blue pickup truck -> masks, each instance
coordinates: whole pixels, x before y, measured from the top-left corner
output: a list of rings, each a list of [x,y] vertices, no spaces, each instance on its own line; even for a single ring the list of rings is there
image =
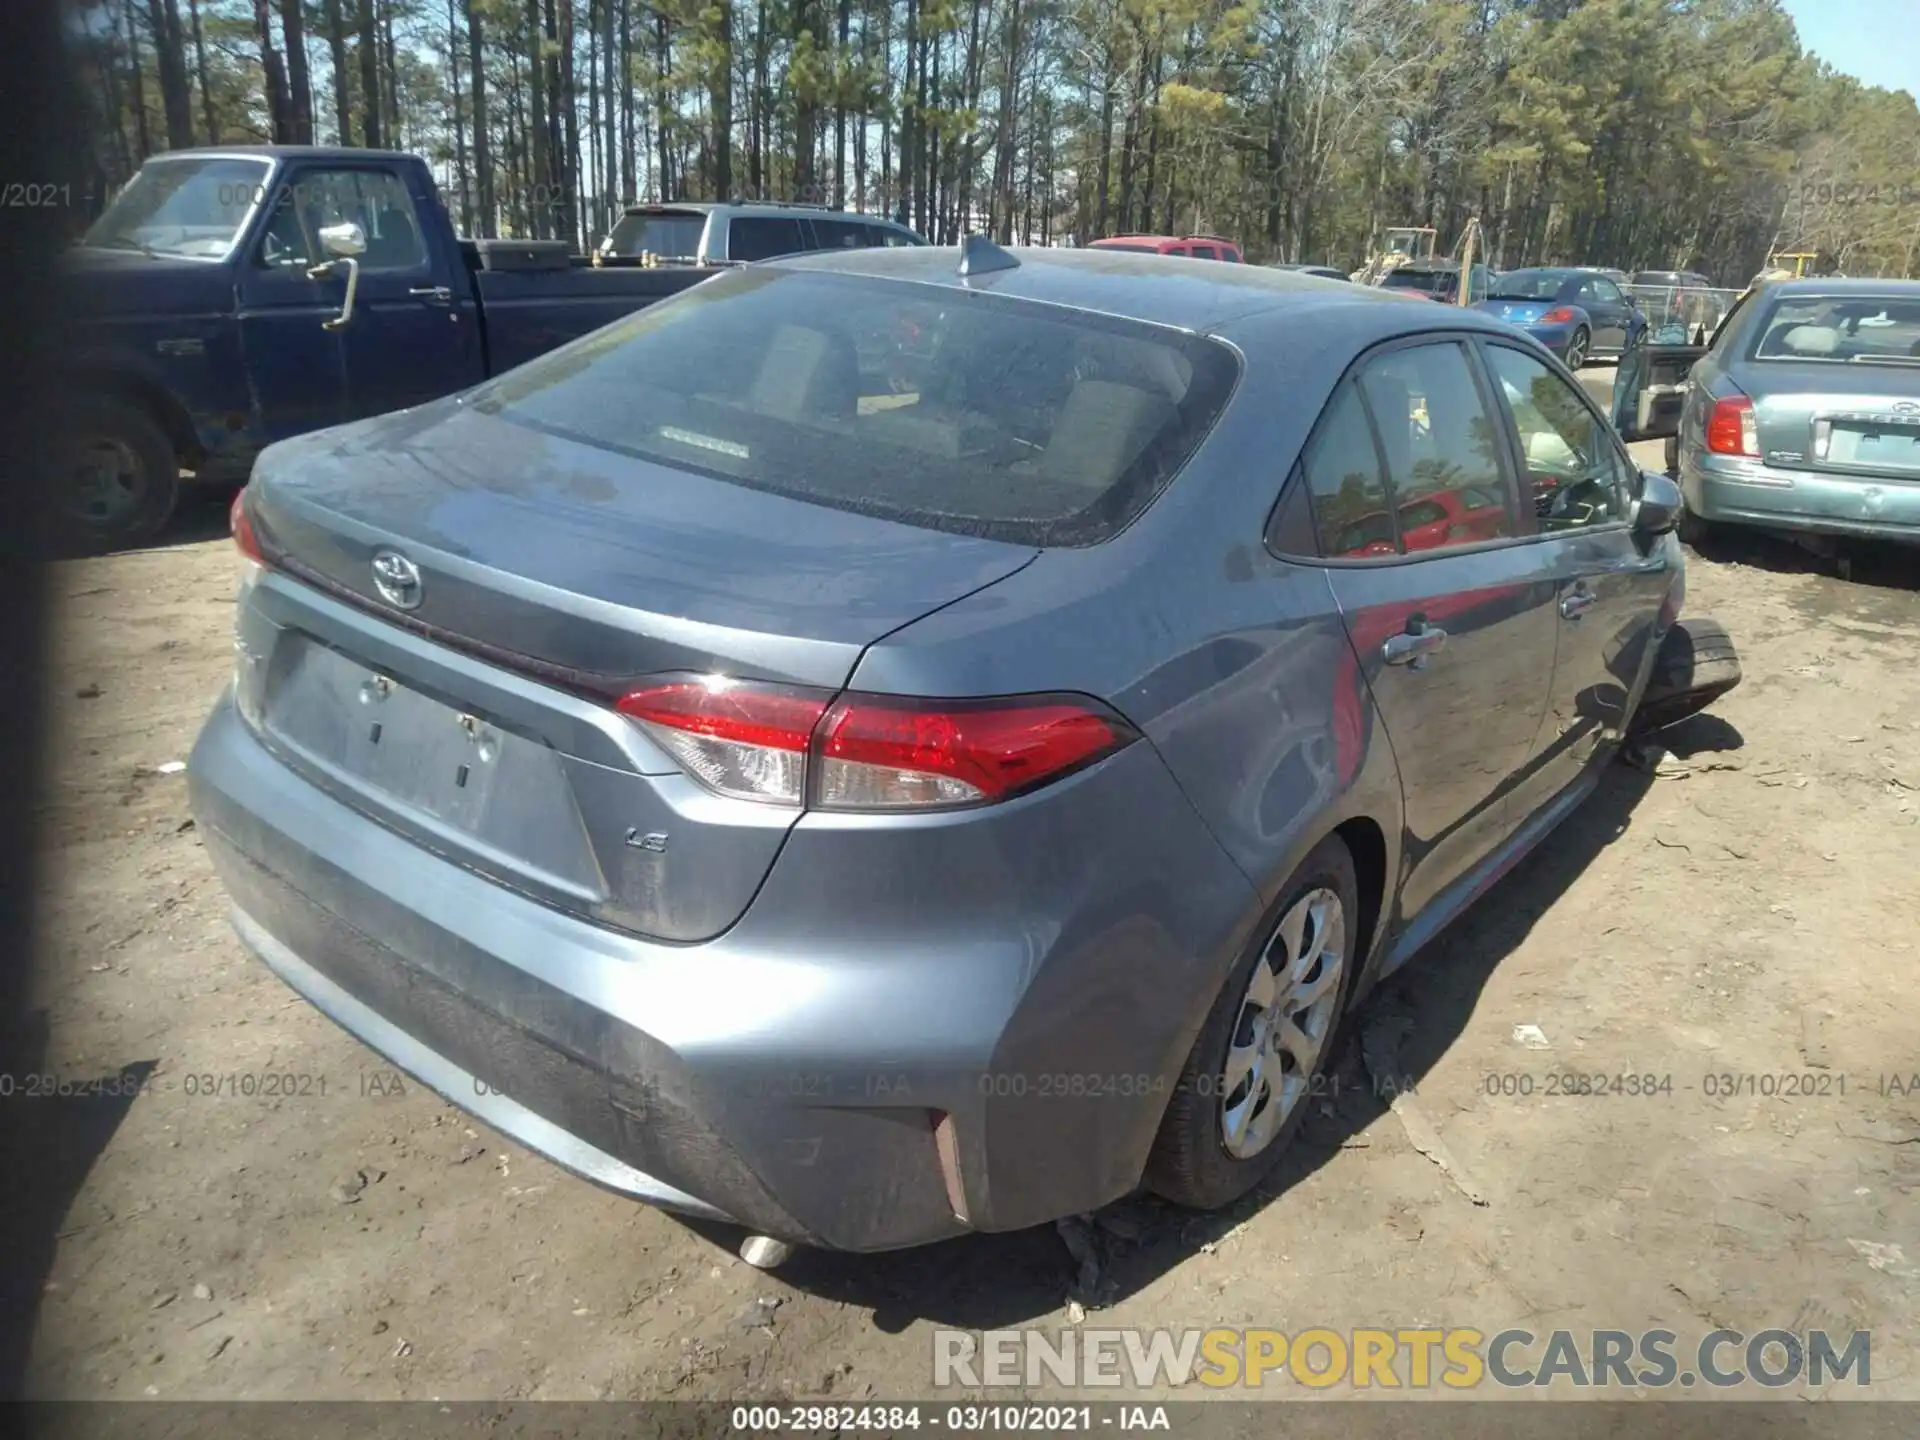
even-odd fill
[[[183,482],[243,482],[258,451],[273,441],[352,419],[409,407],[465,388],[702,280],[712,270],[596,268],[560,242],[458,239],[424,161],[398,152],[304,147],[235,147],[173,152],[150,159],[70,253],[67,277],[76,329],[68,350],[70,412],[63,427],[71,467],[55,507],[67,547],[93,551],[140,540],[161,529],[175,507]]]

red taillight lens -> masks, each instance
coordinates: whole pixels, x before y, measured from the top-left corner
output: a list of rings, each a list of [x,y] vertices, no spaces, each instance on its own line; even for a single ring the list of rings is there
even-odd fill
[[[694,780],[721,795],[776,804],[853,811],[941,809],[990,803],[1031,790],[1102,758],[1137,737],[1130,725],[1094,701],[1067,695],[980,701],[936,701],[853,694],[834,700],[823,692],[704,677],[668,681],[622,696],[616,708],[643,725]]]
[[[1736,396],[1715,401],[1706,426],[1707,445],[1710,452],[1723,455],[1757,457],[1759,453],[1757,442],[1757,424],[1751,400],[1745,396]]]
[[[977,804],[1005,799],[1060,777],[1114,751],[1133,737],[1129,726],[1091,701],[1055,696],[985,702],[921,702],[888,697],[855,695],[836,701],[822,726],[816,749],[819,765],[814,801],[825,809],[924,809]]]
[[[1571,308],[1562,306],[1550,310],[1543,315],[1538,323],[1551,324],[1559,324],[1571,322],[1576,318],[1575,313]]]
[[[807,750],[813,733],[827,707],[829,695],[779,687],[754,685],[716,677],[663,683],[624,695],[615,708],[636,720],[700,783],[725,796],[796,806],[804,800]]]
[[[247,491],[243,488],[233,499],[229,512],[230,530],[236,546],[244,557],[258,564],[265,563],[246,505]]]

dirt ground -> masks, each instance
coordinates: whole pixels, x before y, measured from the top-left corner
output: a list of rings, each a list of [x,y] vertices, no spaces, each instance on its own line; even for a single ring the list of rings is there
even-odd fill
[[[1757,540],[1693,559],[1687,610],[1723,619],[1743,651],[1747,682],[1714,712],[1679,729],[1656,770],[1616,765],[1597,797],[1370,1004],[1367,1015],[1482,1206],[1416,1148],[1346,1055],[1347,1092],[1323,1110],[1263,1194],[1233,1215],[1202,1219],[1137,1200],[1098,1220],[1107,1325],[1595,1327],[1872,1330],[1873,1394],[1920,1395],[1920,1100],[1912,1095],[1920,994],[1920,567],[1911,554],[1866,554],[1846,582],[1785,544]],[[6,1357],[37,1397],[533,1399],[927,1396],[933,1326],[1065,1325],[1075,1265],[1052,1228],[873,1259],[806,1254],[772,1276],[734,1260],[730,1239],[614,1198],[522,1152],[387,1068],[241,952],[174,772],[227,673],[234,559],[212,502],[157,548],[61,566],[53,772],[45,809],[42,1074],[81,1080],[142,1066],[139,1098],[29,1099],[45,1145],[34,1181],[39,1229],[19,1255],[41,1292],[29,1349]],[[1669,1076],[1670,1090],[1639,1096],[1548,1096],[1549,1073]],[[234,1076],[305,1076],[296,1095],[233,1094]],[[1772,1095],[1780,1075],[1820,1077],[1812,1095]],[[1515,1039],[1530,1024],[1548,1048]]]

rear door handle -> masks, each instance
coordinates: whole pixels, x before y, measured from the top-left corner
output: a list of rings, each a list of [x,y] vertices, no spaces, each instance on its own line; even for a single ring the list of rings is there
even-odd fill
[[[1584,589],[1578,589],[1562,598],[1559,603],[1559,610],[1563,618],[1574,621],[1578,620],[1582,614],[1596,603],[1597,597],[1591,592]]]
[[[452,301],[452,290],[446,286],[423,286],[419,287],[411,287],[408,292],[412,296],[444,304]]]
[[[1425,669],[1428,658],[1445,647],[1448,637],[1445,630],[1415,621],[1422,627],[1391,636],[1382,645],[1382,656],[1386,664],[1405,665],[1416,670]]]

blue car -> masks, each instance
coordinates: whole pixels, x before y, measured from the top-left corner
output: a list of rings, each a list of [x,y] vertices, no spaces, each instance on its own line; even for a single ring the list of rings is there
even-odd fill
[[[1559,356],[1570,369],[1577,370],[1590,358],[1617,358],[1642,342],[1648,321],[1613,280],[1598,272],[1577,268],[1523,268],[1497,276],[1486,299],[1474,307],[1526,330]]]

